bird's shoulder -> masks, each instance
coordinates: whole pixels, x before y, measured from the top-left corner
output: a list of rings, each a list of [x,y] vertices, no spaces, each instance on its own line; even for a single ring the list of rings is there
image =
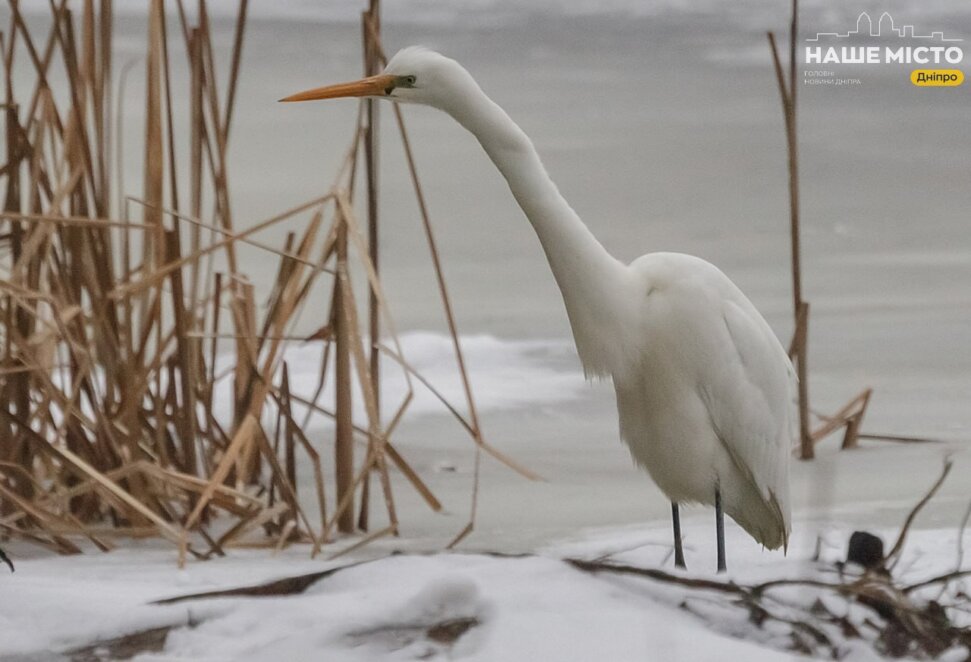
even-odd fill
[[[636,295],[640,296],[644,311],[663,325],[671,326],[677,321],[678,333],[711,333],[716,325],[724,332],[725,319],[743,317],[747,321],[741,326],[771,332],[756,308],[735,284],[719,268],[702,258],[680,253],[659,252],[646,254],[630,264]]]
[[[705,291],[718,298],[733,301],[738,299],[741,293],[728,277],[716,266],[700,257],[676,252],[654,252],[643,255],[630,263],[629,268],[637,281],[645,286],[651,294],[658,293],[684,292],[694,290]]]

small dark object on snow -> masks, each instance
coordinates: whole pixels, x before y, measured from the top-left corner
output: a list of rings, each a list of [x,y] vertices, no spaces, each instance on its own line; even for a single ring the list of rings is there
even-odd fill
[[[864,531],[855,531],[850,537],[847,556],[847,563],[855,563],[867,569],[881,568],[884,560],[884,548],[882,539],[875,535]]]
[[[11,560],[7,556],[1,548],[0,550],[0,560],[8,565],[11,571],[11,572],[15,572],[14,566]]]
[[[426,632],[427,638],[438,643],[451,645],[455,643],[463,634],[473,627],[479,625],[479,620],[473,617],[463,617],[444,621],[431,626]]]

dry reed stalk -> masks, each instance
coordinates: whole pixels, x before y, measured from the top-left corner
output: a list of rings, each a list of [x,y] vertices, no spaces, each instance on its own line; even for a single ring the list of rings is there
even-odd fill
[[[859,428],[862,422],[873,389],[867,388],[850,400],[847,404],[831,417],[824,417],[824,423],[818,428],[812,431],[811,437],[814,443],[841,428],[846,428],[842,445],[842,450],[857,447],[859,436]]]
[[[350,342],[350,332],[345,311],[354,301],[346,301],[347,288],[341,286],[349,277],[347,265],[347,234],[346,225],[338,215],[336,242],[336,257],[337,271],[331,297],[336,313],[334,323],[335,351],[335,455],[334,459],[336,476],[337,530],[342,533],[351,533],[354,529],[354,491],[357,481],[353,480],[354,468],[351,377],[350,366],[351,357]]]
[[[798,379],[798,388],[800,455],[801,459],[813,459],[814,447],[809,427],[808,374],[807,362],[809,305],[802,300],[801,274],[800,225],[797,122],[796,104],[797,96],[797,83],[795,77],[796,62],[795,58],[798,21],[798,0],[793,0],[790,27],[789,76],[787,82],[780,60],[774,34],[769,31],[768,36],[778,88],[780,93],[785,123],[790,211],[790,226],[794,316],[795,329],[789,355],[794,361]]]
[[[379,270],[379,262],[378,161],[379,106],[373,99],[367,99],[364,103],[363,147],[365,167],[368,231],[368,256],[376,274]],[[380,312],[377,294],[372,288],[368,294],[368,331],[370,339],[369,370],[375,408],[380,418],[380,354],[376,347],[380,339]],[[378,74],[380,64],[373,35],[380,32],[380,0],[370,0],[368,10],[362,13],[362,33],[364,76],[372,76]],[[358,524],[361,530],[367,530],[369,523],[369,491],[370,481],[365,481]],[[374,30],[368,29],[373,24]]]
[[[777,85],[782,105],[786,133],[788,178],[793,296],[794,330],[788,353],[794,364],[798,380],[799,442],[799,458],[805,460],[814,459],[816,443],[838,429],[845,428],[842,449],[854,448],[861,436],[859,430],[872,390],[866,388],[860,395],[856,396],[833,417],[826,417],[824,424],[815,430],[811,430],[808,376],[808,329],[810,304],[802,299],[802,271],[801,267],[799,169],[797,125],[797,72],[798,0],[792,0],[789,31],[788,76],[784,72],[774,33],[767,33]]]

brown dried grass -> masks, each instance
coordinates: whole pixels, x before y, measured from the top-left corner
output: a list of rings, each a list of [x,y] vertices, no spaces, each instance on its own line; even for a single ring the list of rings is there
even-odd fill
[[[175,544],[182,564],[188,554],[206,559],[236,544],[280,549],[294,541],[309,542],[314,555],[340,531],[368,528],[370,474],[377,474],[389,526],[362,539],[397,533],[398,519],[389,472],[395,466],[434,511],[442,506],[389,438],[412,401],[410,390],[387,423],[379,415],[377,357],[383,350],[396,358],[410,387],[413,372],[403,358],[381,287],[376,261],[376,183],[368,176],[369,230],[362,231],[349,195],[361,152],[371,164],[376,141],[363,112],[340,175],[329,192],[243,230],[235,228],[228,182],[227,149],[246,26],[247,1],[241,0],[231,49],[228,81],[218,82],[206,2],[199,0],[198,23],[192,26],[181,0],[176,0],[181,35],[170,38],[162,0],[152,0],[147,17],[143,190],[136,198],[122,189],[122,169],[110,177],[124,148],[119,128],[112,126],[112,1],[85,1],[78,17],[61,1],[52,4],[49,30],[40,49],[15,0],[9,0],[10,23],[0,35],[5,101],[1,108],[7,142],[0,177],[4,199],[0,220],[0,269],[0,410],[0,535],[18,537],[63,553],[79,553],[78,537],[110,550],[107,538],[159,536]],[[310,398],[291,392],[284,353],[295,323],[320,284],[331,291],[318,332],[303,341],[319,343],[322,358],[319,384]],[[467,418],[449,404],[479,449],[515,466],[484,442],[424,203],[423,220],[467,398]],[[336,419],[336,489],[328,500],[323,458],[296,420],[295,404]],[[235,257],[238,242],[256,246],[280,262],[267,305],[257,306],[253,287]],[[175,152],[173,120],[179,93],[187,95],[191,131],[188,163]],[[189,91],[171,89],[169,40],[183,44],[191,73]],[[313,522],[302,505],[297,462],[311,464],[313,498],[321,519]],[[378,66],[377,2],[364,17],[367,68]],[[367,274],[368,318],[363,323],[350,281],[352,260]],[[213,397],[222,379],[232,379],[233,420],[218,420]],[[261,230],[284,223],[293,228],[283,249],[252,239]],[[350,416],[351,382],[358,382],[367,414],[367,426],[355,425]],[[26,97],[12,85],[14,67],[27,67],[35,80]],[[232,372],[218,375],[214,366],[231,343]],[[178,196],[179,170],[188,166],[188,204]],[[332,358],[339,374],[327,393],[325,374]],[[399,115],[417,195],[422,193]],[[386,329],[394,350],[376,343],[381,326]],[[68,90],[50,88],[53,75],[68,81]],[[227,271],[214,271],[214,256],[226,256]],[[212,202],[211,220],[204,220],[203,200]],[[362,442],[366,451],[356,462],[353,449]],[[337,402],[332,412],[320,401]],[[472,530],[474,512],[462,535]]]

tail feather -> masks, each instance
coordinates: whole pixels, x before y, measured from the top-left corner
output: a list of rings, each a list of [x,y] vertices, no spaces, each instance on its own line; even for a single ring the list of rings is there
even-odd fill
[[[773,550],[783,547],[787,551],[790,529],[788,518],[775,495],[771,491],[767,500],[760,495],[751,494],[726,508],[726,512],[747,532],[758,542],[767,548]]]

